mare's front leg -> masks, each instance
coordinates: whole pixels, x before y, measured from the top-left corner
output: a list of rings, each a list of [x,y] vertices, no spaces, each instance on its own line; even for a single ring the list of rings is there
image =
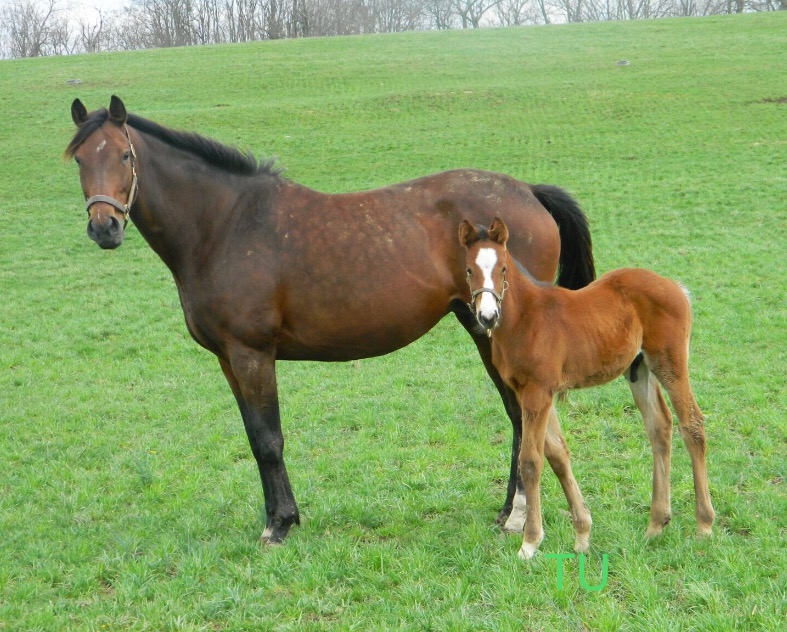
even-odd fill
[[[299,524],[299,515],[283,459],[283,446],[275,371],[275,355],[273,350],[262,352],[244,347],[231,349],[229,361],[219,360],[221,367],[238,403],[251,449],[257,463],[263,488],[266,516],[266,525],[260,539],[264,543],[277,543],[282,541],[293,524]]]
[[[545,437],[552,400],[549,394],[535,385],[527,385],[520,394],[520,405],[522,409],[522,438],[519,459],[519,469],[527,500],[526,521],[524,529],[522,545],[518,553],[519,558],[525,560],[532,558],[544,537],[540,503],[540,478],[543,466]]]

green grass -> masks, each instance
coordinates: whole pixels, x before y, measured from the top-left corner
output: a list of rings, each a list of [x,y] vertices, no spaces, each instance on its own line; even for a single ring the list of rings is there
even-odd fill
[[[293,41],[0,62],[0,630],[780,630],[787,614],[785,372],[787,201],[784,69],[787,65],[787,14]],[[279,376],[288,466],[303,522],[280,548],[260,549],[260,483],[234,402],[214,358],[190,341],[169,273],[132,227],[118,251],[102,252],[87,239],[76,169],[59,158],[73,131],[68,105],[78,95],[90,109],[107,105],[112,92],[143,117],[278,156],[290,179],[328,192],[368,188],[451,167],[472,166],[559,185],[573,192],[590,218],[598,269],[642,265],[684,282],[694,294],[693,385],[707,419],[709,483],[718,518],[712,540],[695,540],[690,462],[676,432],[673,459],[673,520],[659,540],[643,541],[650,496],[650,450],[627,388],[621,382],[571,395],[560,407],[575,472],[595,521],[587,582],[599,583],[602,554],[608,554],[609,576],[603,591],[589,592],[580,587],[576,559],[565,564],[563,590],[556,590],[556,562],[539,554],[529,565],[517,561],[518,538],[500,535],[492,523],[504,494],[511,429],[466,337],[450,318],[410,348],[383,358],[345,364],[280,363]],[[548,471],[543,482],[545,553],[569,553],[573,540],[560,487]]]

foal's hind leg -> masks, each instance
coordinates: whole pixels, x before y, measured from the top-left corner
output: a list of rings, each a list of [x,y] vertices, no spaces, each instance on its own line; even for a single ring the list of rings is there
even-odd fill
[[[544,447],[544,453],[552,469],[558,478],[568,503],[572,522],[575,530],[575,540],[574,551],[578,553],[589,551],[589,538],[592,522],[590,513],[586,507],[583,498],[573,474],[570,463],[569,452],[561,431],[554,403],[549,411]]]
[[[647,538],[659,535],[665,525],[669,522],[671,514],[670,505],[670,468],[672,417],[659,388],[658,382],[645,363],[641,362],[635,371],[636,381],[632,381],[630,372],[626,371],[626,377],[636,404],[642,416],[647,434],[652,447],[653,463],[652,486],[652,496],[650,512],[650,520],[646,533]]]
[[[691,458],[693,471],[693,480],[695,495],[695,515],[698,535],[711,535],[711,530],[715,515],[710,499],[705,458],[706,446],[704,427],[704,417],[695,400],[688,380],[687,369],[669,371],[669,377],[661,381],[669,397],[678,418],[680,432]]]

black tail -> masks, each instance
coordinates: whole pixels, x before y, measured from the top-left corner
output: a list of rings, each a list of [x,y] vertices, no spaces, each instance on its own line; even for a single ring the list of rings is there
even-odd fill
[[[595,270],[590,232],[587,219],[578,205],[564,190],[552,185],[537,184],[530,187],[541,204],[548,210],[558,225],[561,243],[557,284],[570,289],[577,289],[585,286],[595,279]]]

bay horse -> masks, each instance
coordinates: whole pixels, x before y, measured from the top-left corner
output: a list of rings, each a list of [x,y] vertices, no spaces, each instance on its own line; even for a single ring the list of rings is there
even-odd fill
[[[334,195],[317,192],[285,179],[271,161],[259,162],[250,154],[192,133],[173,130],[128,112],[121,100],[113,95],[109,108],[89,112],[78,98],[72,102],[71,115],[77,129],[64,154],[76,160],[88,216],[87,233],[102,249],[120,246],[128,218],[173,274],[188,330],[197,343],[216,355],[238,405],[263,486],[266,520],[261,542],[279,543],[300,518],[285,467],[275,368],[276,360],[346,361],[386,354],[414,342],[451,311],[472,335],[486,368],[502,398],[514,430],[508,488],[498,523],[509,521],[517,490],[517,457],[521,430],[519,406],[491,364],[488,339],[474,331],[475,320],[467,305],[468,292],[464,277],[464,253],[454,237],[461,220],[489,221],[495,212],[503,216],[515,232],[510,246],[539,279],[552,282],[559,268],[558,283],[579,288],[595,278],[589,230],[583,212],[563,190],[547,185],[529,185],[504,175],[474,170],[449,171],[369,191]],[[554,432],[561,432],[555,416]]]
[[[464,220],[459,227],[459,241],[466,249],[466,276],[471,293],[470,307],[491,341],[492,361],[504,383],[516,393],[522,412],[522,435],[519,463],[527,505],[523,541],[517,556],[525,560],[532,557],[543,539],[539,489],[545,446],[554,441],[547,424],[555,395],[566,390],[605,384],[624,373],[644,423],[653,451],[653,487],[647,537],[658,536],[671,517],[669,482],[672,418],[658,384],[666,390],[678,418],[681,435],[691,457],[695,498],[695,515],[698,535],[710,535],[715,514],[709,496],[705,459],[704,417],[697,405],[689,383],[688,364],[691,312],[687,294],[681,286],[648,270],[624,268],[608,272],[583,289],[571,290],[536,281],[507,248],[510,233],[504,221],[496,217],[488,228]],[[588,550],[591,517],[576,486],[553,464],[565,492],[575,530],[575,551],[584,552]]]

